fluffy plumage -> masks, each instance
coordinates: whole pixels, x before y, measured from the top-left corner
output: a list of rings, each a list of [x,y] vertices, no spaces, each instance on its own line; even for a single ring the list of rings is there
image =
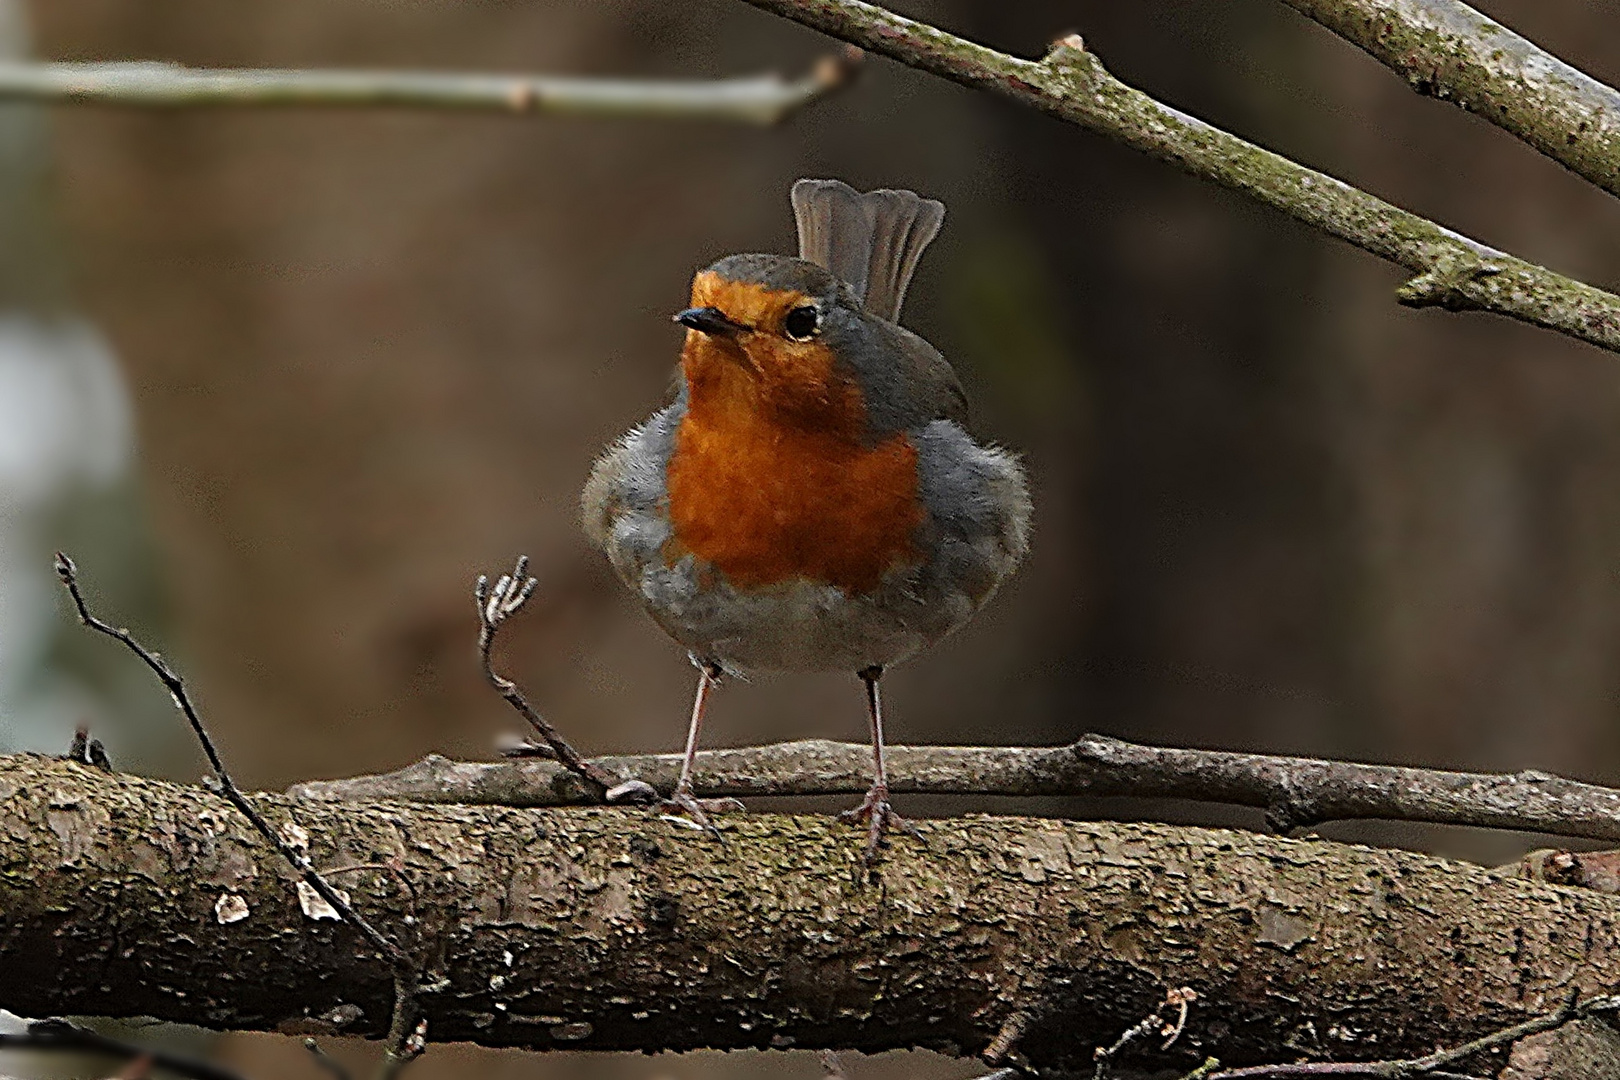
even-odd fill
[[[916,263],[943,220],[943,206],[908,192],[857,193],[837,181],[801,181],[792,189],[802,257],[739,255],[720,260],[696,275],[692,308],[717,313],[732,330],[688,332],[676,402],[630,433],[598,461],[582,497],[586,531],[661,626],[702,661],[734,670],[856,670],[903,661],[963,624],[1014,570],[1029,548],[1030,498],[1015,456],[977,443],[967,434],[967,402],[953,370],[931,345],[895,322]],[[815,309],[815,333],[801,338],[787,332],[788,313],[807,307]]]

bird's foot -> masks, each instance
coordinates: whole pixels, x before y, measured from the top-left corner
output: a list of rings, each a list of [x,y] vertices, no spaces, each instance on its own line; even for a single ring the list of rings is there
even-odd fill
[[[501,757],[509,759],[544,760],[557,760],[558,755],[551,745],[521,736],[505,736],[497,739],[496,748]]]
[[[691,793],[678,790],[661,804],[663,819],[696,830],[709,832],[716,840],[721,839],[719,831],[708,815],[744,810],[743,804],[734,798],[697,799]]]
[[[868,840],[862,860],[869,866],[876,861],[886,833],[892,829],[914,836],[920,835],[914,825],[894,812],[888,800],[889,793],[886,785],[879,784],[873,786],[866,795],[861,805],[838,815],[840,821],[856,823],[865,822],[869,826]]]

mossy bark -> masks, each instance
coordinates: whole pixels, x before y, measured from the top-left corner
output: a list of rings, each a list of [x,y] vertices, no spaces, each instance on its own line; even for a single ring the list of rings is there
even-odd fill
[[[1499,126],[1609,193],[1620,195],[1620,92],[1557,58],[1468,5],[1454,0],[1283,0],[1288,4],[1391,68],[1418,93],[1451,102]]]
[[[1038,1065],[1074,1069],[1178,985],[1201,995],[1169,1060],[1180,1065],[1214,1053],[1230,1063],[1287,1056],[1378,1058],[1427,1049],[1552,1008],[1571,987],[1608,991],[1620,952],[1620,900],[1403,852],[1184,827],[981,817],[922,822],[919,837],[898,836],[875,875],[861,867],[862,835],[827,818],[740,814],[725,821],[725,846],[643,811],[318,803],[254,795],[270,820],[307,830],[312,855],[361,910],[449,981],[423,1001],[432,1039],[539,1048],[672,1050],[763,1046],[879,1050],[916,1045],[974,1054],[1017,1012],[1029,1018],[1023,1047]],[[225,801],[206,791],[32,756],[0,757],[0,1006],[25,1014],[149,1015],[219,1028],[302,1030],[327,1024],[374,1036],[387,1024],[391,974],[349,928],[304,914],[288,868]]]

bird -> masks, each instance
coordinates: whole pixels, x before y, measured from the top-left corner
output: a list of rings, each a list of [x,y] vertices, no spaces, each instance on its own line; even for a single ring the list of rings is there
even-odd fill
[[[944,204],[904,190],[859,191],[838,180],[802,179],[789,192],[798,232],[798,256],[736,253],[695,273],[688,306],[672,317],[686,331],[671,402],[612,445],[596,462],[581,495],[583,530],[660,627],[686,649],[698,673],[679,781],[665,805],[712,832],[709,814],[739,804],[695,798],[691,774],[710,693],[723,677],[794,671],[853,671],[863,683],[872,750],[872,784],[862,803],[841,817],[867,826],[866,861],[873,862],[891,829],[912,829],[891,807],[879,681],[887,669],[920,653],[966,623],[1013,573],[1030,549],[1032,501],[1019,456],[969,435],[967,398],[953,368],[929,342],[898,324],[902,303],[919,259],[944,222]]]

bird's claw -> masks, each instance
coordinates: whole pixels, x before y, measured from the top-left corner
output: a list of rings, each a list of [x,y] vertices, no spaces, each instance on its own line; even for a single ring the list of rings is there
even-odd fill
[[[497,740],[497,750],[502,758],[517,760],[558,760],[556,750],[548,744],[519,736],[505,736]]]
[[[678,791],[660,804],[665,812],[661,815],[664,819],[696,830],[709,832],[716,840],[721,839],[719,831],[708,815],[742,810],[744,805],[734,798],[698,799],[688,793]]]
[[[894,812],[888,800],[887,787],[874,786],[866,795],[861,805],[839,814],[839,821],[854,823],[866,822],[869,827],[868,840],[862,860],[869,866],[875,862],[887,832],[892,829],[913,836],[921,835],[913,824]]]

